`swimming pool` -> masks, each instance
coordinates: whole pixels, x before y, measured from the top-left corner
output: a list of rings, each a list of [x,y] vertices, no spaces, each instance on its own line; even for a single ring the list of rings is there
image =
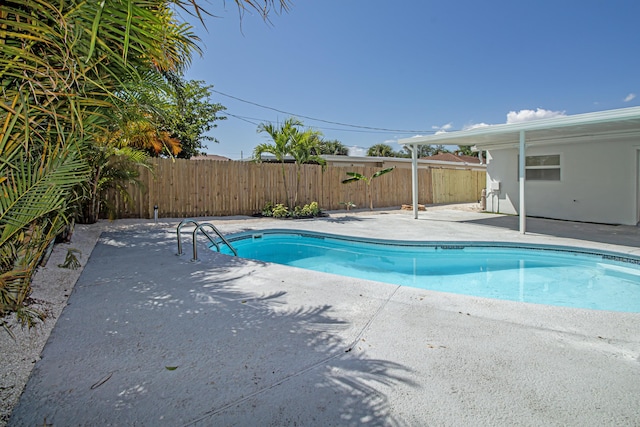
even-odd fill
[[[640,258],[609,252],[601,252],[571,247],[487,242],[437,242],[395,241],[350,237],[296,230],[271,229],[240,233],[226,236],[241,257],[282,264],[312,270],[424,289],[499,299],[551,305],[626,312],[640,312]],[[228,248],[223,247],[221,251],[230,255]]]

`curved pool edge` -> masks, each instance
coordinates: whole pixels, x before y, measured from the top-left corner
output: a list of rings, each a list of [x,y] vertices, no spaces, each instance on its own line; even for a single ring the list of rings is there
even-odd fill
[[[541,286],[538,280],[520,285],[519,295],[514,295],[512,282],[487,282],[488,287],[477,288],[477,280],[485,280],[466,275],[474,271],[494,277],[494,268],[502,269],[502,265],[489,264],[484,268],[480,264],[480,270],[474,270],[473,264],[460,264],[465,266],[470,265],[470,269],[455,272],[452,277],[460,277],[452,282],[441,282],[443,276],[431,267],[426,268],[432,273],[419,273],[421,278],[428,281],[415,286],[416,282],[408,281],[400,277],[406,277],[406,272],[392,268],[388,272],[397,271],[400,276],[389,276],[383,271],[385,279],[371,276],[367,272],[374,264],[365,262],[361,270],[366,274],[360,275],[361,267],[357,267],[354,272],[344,271],[341,262],[336,261],[337,268],[325,268],[322,263],[312,267],[298,263],[295,258],[290,262],[281,262],[269,255],[277,252],[266,252],[262,255],[252,256],[245,251],[245,258],[261,262],[274,262],[291,267],[357,278],[395,285],[405,286],[437,292],[448,292],[472,297],[511,301],[518,303],[535,304],[603,311],[639,313],[638,303],[637,278],[640,273],[640,257],[628,253],[575,246],[526,242],[465,240],[410,240],[384,239],[289,228],[256,228],[226,235],[232,245],[238,241],[241,249],[246,242],[253,247],[253,242],[247,242],[248,239],[255,240],[259,246],[257,239],[266,239],[264,243],[268,245],[277,244],[278,240],[269,242],[268,236],[285,237],[281,244],[287,245],[286,240],[293,238],[293,242],[300,236],[303,247],[314,247],[313,243],[309,246],[310,239],[326,241],[327,247],[344,244],[347,249],[352,243],[354,249],[361,243],[367,245],[370,256],[377,257],[375,250],[385,254],[384,250],[374,248],[388,246],[392,253],[396,250],[408,250],[409,259],[413,248],[420,252],[426,249],[426,266],[439,264],[428,264],[431,255],[450,258],[446,253],[450,252],[452,257],[458,251],[472,257],[474,253],[481,254],[488,250],[508,254],[510,250],[522,253],[530,253],[538,259],[549,259],[553,266],[556,257],[579,257],[577,263],[589,262],[598,267],[594,274],[599,275],[601,271],[607,271],[606,276],[615,276],[626,275],[626,289],[618,287],[617,283],[611,282],[613,287],[609,289],[606,282],[595,282],[600,289],[591,290],[591,278],[588,282],[568,282],[564,279],[557,283],[552,279],[544,283],[544,293],[538,295],[535,289]],[[570,296],[583,294],[575,292],[585,292],[586,298]],[[553,291],[547,294],[547,286],[552,286]],[[309,253],[305,252],[301,260],[308,257]],[[324,247],[325,243],[318,242],[318,247]],[[223,248],[223,252],[229,255],[230,251]],[[575,276],[582,277],[582,270]],[[447,277],[451,273],[443,272]],[[600,292],[599,298],[593,298]],[[359,249],[355,249],[355,253],[359,253]],[[280,253],[285,254],[290,253],[286,251]],[[520,272],[520,282],[523,276]],[[452,283],[451,287],[446,283]],[[344,265],[349,265],[348,261]],[[576,290],[571,289],[576,286]]]
[[[497,240],[493,241],[481,240],[404,240],[375,238],[344,234],[344,235],[309,230],[281,228],[270,228],[266,229],[255,229],[229,234],[225,236],[230,243],[264,234],[295,234],[307,237],[324,238],[347,241],[367,243],[377,245],[390,245],[408,247],[433,247],[445,249],[463,249],[468,246],[473,246],[487,248],[501,248],[555,251],[593,256],[601,256],[605,259],[629,263],[640,266],[640,253],[617,251],[606,249],[597,249],[585,246],[564,245],[529,242],[517,242]]]

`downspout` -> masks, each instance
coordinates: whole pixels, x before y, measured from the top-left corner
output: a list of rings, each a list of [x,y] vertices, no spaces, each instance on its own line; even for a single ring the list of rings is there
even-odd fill
[[[418,167],[417,160],[418,148],[417,143],[409,146],[412,153],[412,205],[413,209],[414,219],[418,219]]]
[[[525,130],[520,130],[519,147],[519,230],[521,234],[525,234],[526,230],[526,222],[525,199],[525,177],[526,155]]]

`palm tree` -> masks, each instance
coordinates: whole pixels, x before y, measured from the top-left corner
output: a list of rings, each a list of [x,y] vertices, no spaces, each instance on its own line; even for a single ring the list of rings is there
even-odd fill
[[[139,149],[156,156],[160,154],[175,156],[182,151],[182,145],[166,128],[166,123],[171,120],[176,109],[174,104],[183,103],[183,82],[181,78],[170,73],[160,74],[155,69],[150,69],[140,75],[140,79],[133,81],[125,82],[125,86],[117,93],[116,106],[111,113],[109,131],[106,135],[108,142],[119,147],[126,146]],[[103,138],[98,142],[103,145]]]
[[[294,118],[288,118],[281,126],[275,126],[271,123],[261,123],[258,127],[257,131],[267,133],[273,142],[260,144],[254,148],[253,156],[255,161],[262,162],[262,154],[268,153],[273,155],[278,162],[281,163],[283,181],[285,196],[287,199],[287,205],[290,209],[292,205],[290,198],[288,189],[285,165],[286,157],[291,154],[291,141],[292,135],[297,126],[301,126],[302,122]]]
[[[370,210],[373,210],[373,202],[371,186],[371,182],[376,178],[390,172],[395,168],[387,168],[376,172],[370,177],[365,176],[361,174],[354,172],[347,172],[347,175],[351,177],[342,181],[343,184],[359,181],[365,181],[367,188],[367,194],[369,201],[370,206]]]
[[[380,157],[395,157],[395,153],[393,149],[390,145],[381,143],[382,144],[376,144],[370,147],[367,152],[367,156]]]
[[[293,206],[297,206],[298,202],[298,198],[301,176],[301,164],[316,163],[324,167],[326,163],[325,159],[315,154],[314,154],[320,142],[321,132],[310,129],[300,132],[296,129],[294,129],[291,136],[290,154],[294,159],[296,166],[296,188]]]
[[[287,207],[290,208],[297,206],[301,172],[301,165],[308,163],[317,163],[324,166],[327,162],[321,157],[315,154],[320,142],[321,132],[310,129],[301,132],[298,127],[304,125],[301,121],[292,117],[286,120],[281,126],[275,126],[270,123],[263,123],[259,125],[258,132],[264,132],[268,134],[273,142],[260,144],[254,148],[253,156],[255,161],[261,161],[264,153],[272,154],[277,161],[281,163],[283,180],[285,193],[287,200]],[[286,174],[285,163],[287,157],[291,157],[296,165],[296,185],[295,194],[292,201],[289,193]]]
[[[417,157],[419,158],[431,156],[431,155],[435,154],[435,152],[434,148],[429,145],[418,145],[417,149],[418,149]],[[401,154],[402,153],[403,157],[410,157],[412,156],[412,152],[407,146],[403,147]]]
[[[349,151],[347,147],[338,140],[321,140],[319,145],[316,151],[316,154],[321,155],[325,154],[326,155],[342,155],[347,156]]]
[[[93,144],[85,153],[85,157],[91,166],[91,171],[87,181],[83,182],[82,190],[83,202],[80,210],[77,214],[78,222],[88,224],[97,222],[105,208],[112,219],[113,206],[108,205],[105,197],[108,190],[117,191],[125,201],[130,202],[130,196],[127,190],[127,183],[139,184],[140,167],[150,169],[147,154],[141,150],[126,146],[120,148],[108,143],[104,144]]]

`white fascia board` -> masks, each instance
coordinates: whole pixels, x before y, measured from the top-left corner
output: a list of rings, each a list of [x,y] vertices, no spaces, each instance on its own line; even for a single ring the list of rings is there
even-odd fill
[[[559,128],[629,120],[640,119],[640,107],[632,107],[622,109],[610,110],[538,120],[520,123],[491,125],[483,127],[462,131],[443,133],[418,137],[399,139],[398,143],[404,145],[450,144],[461,145],[479,145],[496,143],[499,135],[517,141],[520,131],[528,131]]]

